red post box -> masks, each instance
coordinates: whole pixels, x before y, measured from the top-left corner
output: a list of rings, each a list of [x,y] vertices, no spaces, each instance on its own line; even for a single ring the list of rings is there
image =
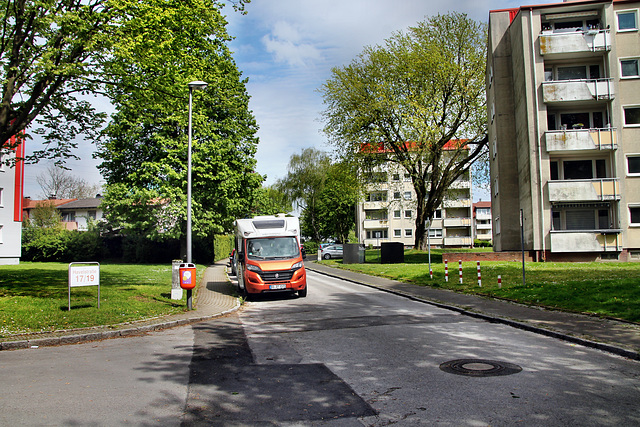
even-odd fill
[[[182,263],[179,267],[179,271],[180,285],[182,289],[190,290],[195,288],[196,284],[196,269],[195,264],[191,263]]]

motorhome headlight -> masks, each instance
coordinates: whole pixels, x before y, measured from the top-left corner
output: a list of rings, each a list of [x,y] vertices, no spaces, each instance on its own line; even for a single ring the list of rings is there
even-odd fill
[[[303,262],[301,261],[294,264],[291,269],[292,270],[294,271],[299,269],[302,268],[303,264]]]
[[[258,266],[251,264],[247,264],[247,270],[257,273],[262,273],[262,270]]]

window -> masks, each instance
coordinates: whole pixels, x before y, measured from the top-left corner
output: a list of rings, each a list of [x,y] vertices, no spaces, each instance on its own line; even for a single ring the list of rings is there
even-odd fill
[[[392,180],[398,182],[396,181],[400,181],[400,174],[398,173],[394,173],[392,176]]]
[[[629,107],[623,107],[624,113],[624,120],[625,126],[640,126],[640,106],[631,106]]]
[[[394,210],[394,218],[398,219],[401,218],[401,211],[399,210]]]
[[[595,229],[595,219],[593,210],[566,210],[566,230],[591,230]]]
[[[366,232],[367,239],[375,239],[388,238],[388,231],[386,230],[371,230]]]
[[[394,194],[393,199],[395,200],[399,200],[401,198],[401,194],[398,190],[397,192],[394,192]]]
[[[630,224],[636,226],[640,226],[640,206],[629,206],[630,222]]]
[[[402,230],[400,229],[394,229],[394,237],[401,237],[402,235]]]
[[[439,209],[435,211],[433,215],[433,219],[442,219],[442,211],[443,210]]]
[[[627,158],[627,171],[628,175],[636,175],[640,176],[640,154],[636,155],[628,155]]]
[[[405,237],[412,237],[413,235],[413,230],[411,229],[405,229]]]
[[[404,175],[404,182],[412,182],[412,179],[410,174],[406,173]]]
[[[75,212],[73,211],[69,212],[64,212],[62,215],[62,221],[65,222],[74,222],[76,221],[75,216]]]
[[[620,59],[621,78],[629,78],[640,77],[640,73],[639,62],[638,58],[631,59]]]
[[[368,196],[367,201],[371,202],[382,201],[386,201],[387,199],[387,193],[385,192],[373,192],[368,194]]]
[[[561,221],[560,212],[554,211],[552,213],[552,229],[555,230],[560,230],[562,229],[561,225]]]
[[[429,229],[429,237],[432,238],[441,238],[442,236],[442,229]]]
[[[627,10],[625,11],[621,11],[617,12],[617,23],[618,31],[632,31],[637,30],[637,10]]]
[[[412,195],[410,191],[406,191],[405,193],[404,191],[404,199],[406,200],[410,200],[412,199]]]
[[[593,179],[593,166],[591,160],[577,160],[575,161],[564,161],[563,164],[564,180],[578,179]]]
[[[404,218],[408,219],[412,218],[412,211],[410,210],[405,210],[404,214]]]
[[[4,207],[4,189],[2,188],[0,188],[0,207]]]

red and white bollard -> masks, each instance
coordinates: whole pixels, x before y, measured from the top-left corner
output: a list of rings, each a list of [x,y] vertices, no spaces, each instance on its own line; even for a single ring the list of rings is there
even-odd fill
[[[462,267],[462,262],[463,261],[459,260],[459,283],[462,284],[463,284]]]
[[[502,286],[502,284],[501,275],[498,275],[498,287],[501,288]]]
[[[448,260],[445,259],[445,282],[448,282],[449,277],[448,276]]]
[[[431,266],[430,269],[430,278],[433,279],[433,272]]]
[[[481,272],[480,261],[477,261],[477,267],[478,285],[480,287],[482,287],[481,280]]]

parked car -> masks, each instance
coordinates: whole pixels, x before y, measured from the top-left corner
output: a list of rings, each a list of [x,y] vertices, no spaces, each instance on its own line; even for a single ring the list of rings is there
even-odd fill
[[[343,258],[343,246],[341,245],[328,245],[330,246],[326,246],[321,249],[321,258],[326,260],[334,258]]]

